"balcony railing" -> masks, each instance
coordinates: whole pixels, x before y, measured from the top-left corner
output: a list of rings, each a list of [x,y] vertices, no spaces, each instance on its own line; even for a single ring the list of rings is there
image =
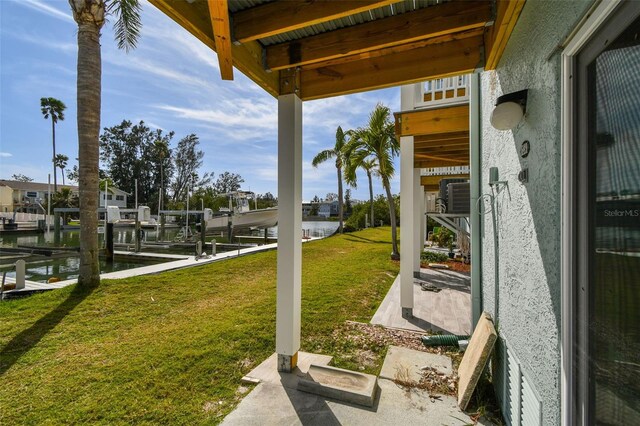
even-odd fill
[[[467,74],[461,76],[451,77],[427,81],[425,82],[416,84],[417,96],[416,109],[421,108],[430,108],[455,105],[469,103],[469,78]]]
[[[469,166],[453,166],[451,167],[424,168],[420,171],[422,176],[435,176],[458,175],[469,174],[470,170]]]

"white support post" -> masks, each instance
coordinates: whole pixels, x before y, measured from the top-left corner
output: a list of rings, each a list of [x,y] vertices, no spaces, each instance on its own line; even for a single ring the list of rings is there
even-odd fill
[[[26,265],[25,261],[20,259],[16,261],[15,265],[15,269],[16,273],[15,278],[16,289],[24,289],[25,287],[25,267]]]
[[[290,372],[296,367],[298,352],[300,345],[301,309],[301,270],[302,230],[302,102],[296,94],[289,94],[278,97],[278,225],[277,281],[276,346],[278,371]]]
[[[481,219],[478,209],[478,200],[481,196],[482,190],[481,127],[480,116],[481,112],[480,97],[480,74],[473,74],[469,76],[470,80],[469,138],[470,144],[470,214],[471,274],[471,297],[472,301],[471,318],[472,330],[474,330],[480,318],[482,311],[482,252]]]
[[[413,221],[414,241],[415,247],[413,253],[413,265],[414,277],[420,278],[420,255],[422,251],[424,242],[423,236],[423,227],[422,223],[423,219],[422,214],[423,198],[424,192],[420,183],[420,168],[413,168],[413,209],[414,207]]]
[[[415,177],[414,166],[414,139],[412,135],[400,138],[400,176],[401,180],[400,197],[401,204],[400,249],[401,254],[400,267],[400,299],[403,318],[411,318],[413,314],[414,299],[413,294],[415,244],[416,233],[414,215],[415,217],[414,182]],[[401,111],[414,110],[416,85],[406,85],[401,87]]]

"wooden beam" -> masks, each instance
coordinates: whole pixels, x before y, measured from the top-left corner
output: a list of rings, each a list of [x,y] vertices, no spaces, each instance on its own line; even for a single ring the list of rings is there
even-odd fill
[[[445,147],[432,147],[426,148],[414,149],[414,153],[416,154],[437,155],[441,156],[446,154],[448,157],[452,156],[463,155],[468,158],[469,154],[469,144],[461,146]]]
[[[444,179],[453,178],[460,178],[469,179],[469,174],[451,174],[449,175],[443,175],[423,176],[422,175],[420,179],[422,187],[423,186],[439,185],[440,180]]]
[[[434,155],[416,154],[414,156],[415,161],[429,161],[427,160],[439,161],[447,163],[451,163],[450,166],[464,165],[468,164],[469,160],[468,158],[464,159],[447,157]]]
[[[414,143],[414,150],[431,149],[454,149],[469,148],[469,139],[459,139],[457,140],[447,141],[444,143],[435,143],[431,142],[425,143]]]
[[[416,145],[429,144],[435,143],[444,145],[449,143],[456,144],[461,142],[459,141],[466,141],[468,144],[469,138],[469,131],[461,131],[463,132],[442,133],[438,133],[421,135],[417,135],[413,138]]]
[[[301,95],[303,100],[309,100],[417,82],[435,78],[471,73],[482,66],[482,37],[474,37],[402,52],[388,54],[380,57],[313,69],[302,68],[301,81]]]
[[[336,19],[382,7],[399,1],[397,0],[307,0],[305,1],[276,1],[253,7],[233,14],[234,36],[241,43],[268,37]]]
[[[396,137],[411,136],[429,134],[468,132],[469,128],[469,105],[461,105],[452,107],[396,113]]]
[[[164,0],[149,0],[149,2],[184,28],[211,49],[215,51],[211,22],[204,14],[199,12],[195,7],[198,3],[190,4],[184,1]],[[232,45],[232,54],[233,62],[236,68],[273,96],[278,96],[279,90],[279,72],[266,73],[263,67],[263,49],[257,41],[241,45]]]
[[[524,6],[526,0],[497,0],[496,5],[496,19],[494,25],[486,29],[485,36],[485,55],[486,59],[485,70],[494,70],[497,66],[500,59],[515,25]]]
[[[231,42],[229,21],[228,6],[227,0],[208,0],[209,12],[213,30],[215,49],[217,53],[220,69],[222,80],[233,80],[233,63],[231,47]]]
[[[482,37],[484,33],[484,29],[479,28],[457,33],[426,39],[382,49],[370,51],[353,55],[339,57],[321,62],[311,63],[303,67],[308,70],[331,67],[349,62],[364,60],[368,60],[395,53],[399,53],[422,48],[428,46],[476,37]]]
[[[276,70],[305,65],[390,47],[484,27],[491,14],[491,3],[484,1],[473,2],[451,2],[389,17],[308,37],[302,39],[266,47],[267,65],[269,69]]]

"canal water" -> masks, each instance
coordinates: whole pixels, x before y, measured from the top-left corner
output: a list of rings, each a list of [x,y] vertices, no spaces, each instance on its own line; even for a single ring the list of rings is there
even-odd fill
[[[27,263],[26,268],[26,279],[31,281],[44,282],[54,277],[62,280],[78,278],[79,259],[77,255],[61,258],[40,260]],[[54,239],[53,232],[41,234],[27,235],[0,235],[0,246],[14,247],[23,246],[54,246]],[[109,263],[100,258],[100,268],[102,273],[124,270],[167,261],[159,259],[145,259],[116,256],[113,263]],[[303,222],[302,226],[305,236],[316,237],[326,237],[334,234],[338,227],[338,222]],[[131,227],[116,228],[114,230],[114,242],[116,250],[132,250],[135,242],[134,231]],[[80,230],[65,230],[61,232],[59,247],[78,247],[80,242]],[[159,246],[157,247],[145,247],[143,252],[169,253],[174,254],[194,255],[193,248]],[[144,241],[151,243],[158,242],[158,232],[154,229],[144,229]],[[166,228],[164,241],[174,241],[180,232],[179,228]],[[13,264],[0,266],[0,271],[7,270],[7,277],[14,277]],[[277,237],[277,226],[268,230],[268,237]],[[246,235],[265,235],[263,230],[246,232]],[[104,233],[99,233],[99,246],[104,248]],[[207,241],[214,237],[207,236]]]

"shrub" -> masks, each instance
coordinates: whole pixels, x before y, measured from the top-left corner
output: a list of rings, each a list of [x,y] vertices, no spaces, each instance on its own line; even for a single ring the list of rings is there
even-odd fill
[[[367,201],[353,205],[352,213],[346,221],[345,224],[345,229],[347,228],[352,230],[363,229],[365,226],[365,215],[370,214],[370,205],[368,201]],[[374,199],[374,211],[376,226],[380,226],[380,220],[382,220],[384,225],[390,225],[388,203],[386,197],[379,195]]]
[[[441,227],[438,233],[434,235],[433,239],[439,247],[450,247],[453,242],[453,234],[448,228]]]
[[[421,253],[421,260],[430,263],[439,263],[447,261],[449,258],[447,254],[427,251]]]

